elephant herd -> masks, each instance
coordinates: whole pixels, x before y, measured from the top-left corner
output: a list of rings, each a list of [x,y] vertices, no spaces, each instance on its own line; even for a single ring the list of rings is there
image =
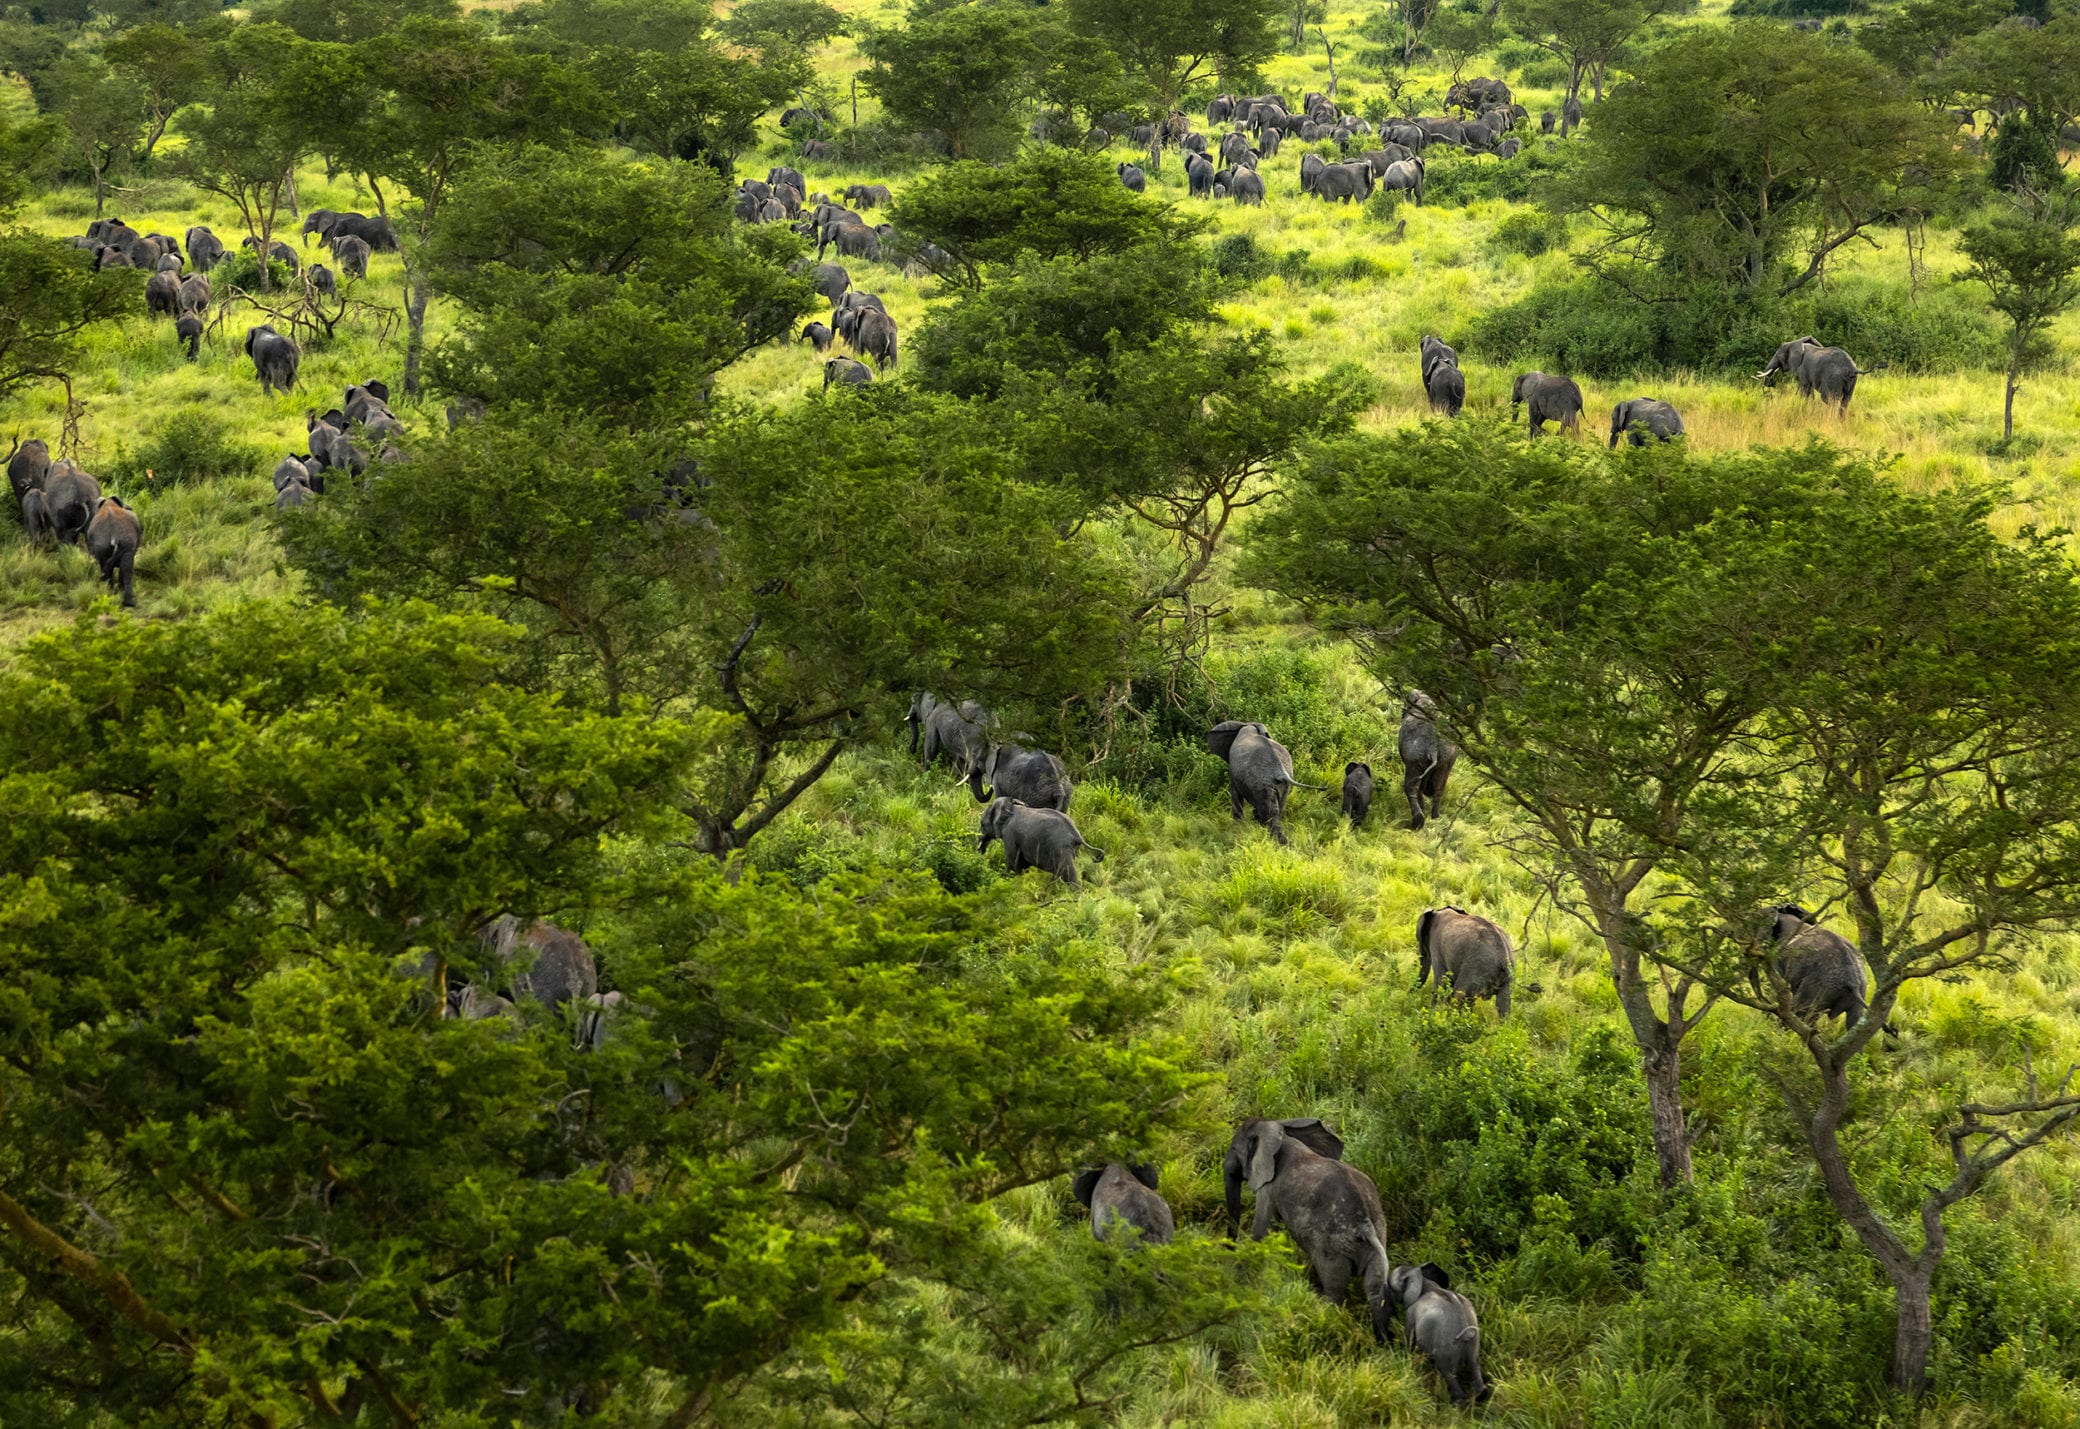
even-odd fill
[[[325,492],[328,472],[359,476],[370,465],[369,447],[375,447],[375,461],[387,463],[403,460],[404,427],[388,405],[389,389],[384,382],[371,378],[345,389],[342,406],[323,413],[307,412],[307,453],[288,452],[271,474],[277,511],[302,507]],[[451,423],[458,418],[451,411]]]
[[[132,268],[149,272],[144,292],[147,317],[173,319],[176,344],[190,361],[197,360],[206,327],[204,316],[216,298],[208,275],[229,253],[207,225],[192,226],[180,240],[169,234],[139,232],[120,218],[103,218],[90,223],[85,234],[69,240],[72,245],[93,254],[95,269]],[[270,258],[285,264],[292,274],[302,273],[316,294],[329,298],[339,294],[340,278],[365,279],[371,253],[399,251],[396,235],[388,218],[322,209],[306,214],[301,230],[305,244],[315,234],[338,262],[339,274],[320,262],[304,268],[295,249],[276,239],[266,244]],[[261,340],[265,361],[250,332],[245,345],[265,393],[277,386],[293,387],[297,357],[294,341],[276,335],[273,342]],[[258,252],[262,243],[250,235],[241,245]],[[253,330],[272,335],[271,326]]]
[[[8,479],[27,541],[36,548],[83,545],[111,592],[119,592],[123,607],[134,607],[134,563],[141,541],[141,523],[135,511],[115,496],[104,493],[98,480],[67,458],[52,459],[47,443],[39,438],[14,444],[7,459]]]
[[[1579,434],[1579,419],[1586,403],[1580,388],[1571,378],[1539,372],[1519,373],[1511,386],[1511,420],[1524,413],[1530,437],[1543,435],[1549,422],[1570,435]],[[1675,407],[1661,399],[1641,397],[1618,401],[1612,411],[1608,446],[1615,448],[1622,438],[1636,447],[1684,435],[1683,419]],[[1426,335],[1419,344],[1419,357],[1424,393],[1433,412],[1454,418],[1463,409],[1466,383],[1454,349],[1434,335]]]

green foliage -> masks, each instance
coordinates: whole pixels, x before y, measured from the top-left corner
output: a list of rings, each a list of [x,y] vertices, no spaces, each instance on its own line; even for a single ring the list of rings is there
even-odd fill
[[[152,23],[127,30],[112,39],[104,49],[104,56],[116,71],[135,80],[145,98],[149,119],[139,160],[147,161],[176,109],[205,96],[212,71],[209,48],[201,39],[167,24]]]
[[[229,251],[209,275],[215,293],[228,293],[233,287],[248,292],[286,291],[293,286],[293,277],[286,262],[271,256],[266,263],[266,282],[261,279],[261,264],[257,249],[241,246]]]
[[[861,51],[870,62],[861,81],[897,122],[940,135],[951,158],[987,160],[1004,156],[1018,143],[1042,50],[1039,18],[1020,7],[979,4],[966,4],[930,9],[914,5],[904,26],[869,29],[860,40]]]
[[[1172,243],[1199,232],[1203,225],[1169,205],[1149,200],[1123,188],[1113,167],[1103,159],[1052,148],[1035,148],[1002,167],[973,162],[953,164],[906,188],[891,211],[890,221],[913,241],[934,243],[949,256],[948,272],[970,283],[980,282],[987,267],[1010,264],[1020,257],[1088,259],[1153,243]]]
[[[434,281],[464,308],[460,330],[434,353],[430,372],[438,388],[497,404],[551,405],[641,427],[660,427],[705,405],[714,375],[748,351],[785,334],[815,299],[807,281],[787,275],[784,264],[801,251],[790,233],[746,230],[730,221],[723,178],[703,165],[622,164],[579,153],[537,147],[477,150],[427,253]]]
[[[720,30],[734,40],[765,47],[775,38],[798,50],[809,50],[849,31],[849,23],[844,13],[822,0],[747,0],[735,6]]]
[[[262,475],[273,465],[267,450],[239,436],[227,422],[204,408],[192,408],[171,412],[135,449],[120,445],[103,472],[113,490],[135,492],[161,486],[246,478]]]
[[[130,74],[118,73],[97,57],[79,50],[65,55],[50,68],[45,82],[49,95],[47,107],[66,137],[74,173],[86,174],[94,183],[98,215],[108,177],[113,169],[128,162],[147,129],[143,88]]]
[[[1279,49],[1283,0],[1183,0],[1151,9],[1128,0],[1070,0],[1067,21],[1074,30],[1098,40],[1118,57],[1126,73],[1141,86],[1156,110],[1165,113],[1174,108],[1188,87],[1217,73],[1227,87],[1242,93],[1245,82]]]
[[[32,383],[55,380],[75,370],[83,352],[85,335],[98,325],[131,314],[139,304],[144,274],[118,268],[95,273],[90,255],[70,245],[19,229],[0,233],[0,397],[17,391]]]
[[[1504,161],[1488,155],[1455,152],[1443,144],[1425,152],[1425,203],[1464,205],[1483,200],[1501,199],[1515,202],[1550,201],[1557,181],[1562,181],[1578,164],[1582,151],[1579,145],[1534,139],[1514,158]]]
[[[2080,239],[2073,232],[2080,206],[2070,195],[2061,194],[2020,203],[2018,209],[1966,229],[1960,236],[1960,247],[1968,260],[1968,277],[1987,290],[1993,309],[2009,321],[2010,334],[2005,436],[2013,437],[2013,401],[2017,375],[2027,359],[2049,355],[2033,351],[2051,324],[2080,298]]]
[[[1780,25],[1744,20],[1725,28],[1703,29],[1642,59],[1637,78],[1614,89],[1588,130],[1582,159],[1551,200],[1562,209],[1602,211],[1614,221],[1604,252],[1658,263],[1689,281],[1787,291],[1810,282],[1836,247],[1899,208],[1906,175],[1924,185],[1955,167],[1955,157],[1941,124],[1877,63],[1851,48],[1826,43]],[[1752,116],[1752,123],[1727,124],[1732,112]]]
[[[1952,371],[1996,365],[2003,355],[1999,334],[1981,309],[1940,288],[1911,303],[1896,288],[1846,280],[1784,299],[1738,289],[1698,286],[1678,290],[1679,302],[1644,303],[1613,284],[1591,278],[1538,286],[1523,298],[1484,313],[1472,322],[1469,340],[1474,350],[1505,360],[1598,379],[1686,370],[1718,374],[1752,374],[1788,333],[1811,332],[1856,354],[1865,367],[1880,360],[1904,371]]]
[[[2039,120],[2026,113],[2019,113],[2006,118],[2000,123],[1990,147],[1989,176],[1995,188],[2007,191],[2020,185],[2056,187],[2064,182],[2064,171],[2060,160],[2058,138],[2050,120]]]
[[[1492,243],[1498,250],[1534,257],[1555,248],[1564,248],[1567,241],[1567,228],[1565,222],[1539,210],[1527,209],[1510,214],[1497,223],[1491,238]]]
[[[459,0],[279,0],[261,12],[261,17],[284,24],[308,41],[355,44],[375,38],[402,21],[415,18],[448,21],[460,19]]]
[[[1871,8],[1869,0],[1735,0],[1728,10],[1729,16],[1744,17],[1806,18],[1868,14]]]

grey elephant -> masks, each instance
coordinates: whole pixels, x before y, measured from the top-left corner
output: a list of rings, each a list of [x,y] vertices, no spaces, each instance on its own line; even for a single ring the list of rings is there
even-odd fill
[[[19,511],[26,541],[32,546],[39,549],[54,542],[54,530],[45,493],[39,488],[32,488],[20,494]]]
[[[1433,367],[1441,363],[1458,366],[1458,355],[1455,349],[1434,334],[1427,334],[1419,341],[1419,362],[1421,371],[1426,382]]]
[[[827,325],[820,322],[811,322],[806,324],[799,335],[799,340],[807,341],[817,353],[826,353],[830,348],[834,339],[833,330]]]
[[[1296,781],[1290,752],[1271,737],[1262,723],[1228,720],[1215,725],[1208,733],[1209,748],[1229,764],[1231,809],[1234,820],[1242,821],[1246,805],[1281,845],[1289,842],[1282,824],[1284,805],[1293,787],[1321,790],[1324,786]]]
[[[1346,203],[1363,200],[1370,197],[1377,175],[1369,162],[1361,158],[1353,161],[1325,165],[1315,180],[1314,192],[1326,201]]]
[[[1146,175],[1144,170],[1136,164],[1122,162],[1117,165],[1116,171],[1122,185],[1130,191],[1138,194],[1146,192]]]
[[[333,272],[322,263],[313,263],[307,270],[306,275],[314,291],[327,298],[335,297],[337,293],[337,279]]]
[[[1073,794],[1073,786],[1060,759],[1049,752],[1026,750],[1014,743],[993,744],[980,764],[970,764],[969,787],[979,803],[1007,797],[1034,808],[1050,808],[1067,813]]]
[[[1375,1336],[1384,1342],[1392,1311],[1384,1213],[1373,1180],[1341,1160],[1342,1141],[1318,1121],[1281,1121],[1258,1118],[1243,1122],[1234,1135],[1223,1168],[1231,1237],[1239,1220],[1241,1182],[1245,1176],[1255,1198],[1251,1237],[1261,1241],[1276,1222],[1282,1224],[1306,1257],[1318,1292],[1332,1304],[1342,1304],[1353,1278],[1361,1281]]]
[[[1175,1227],[1171,1208],[1159,1193],[1157,1172],[1152,1166],[1111,1163],[1102,1168],[1085,1169],[1076,1175],[1071,1188],[1078,1202],[1089,1210],[1092,1234],[1100,1241],[1110,1241],[1124,1229],[1141,1242],[1166,1245],[1174,1239]]]
[[[1514,973],[1514,949],[1506,932],[1494,922],[1453,906],[1426,910],[1419,918],[1415,929],[1419,953],[1418,989],[1433,977],[1435,986],[1469,1002],[1485,997],[1493,997],[1499,1017],[1509,1016]]]
[[[291,339],[278,334],[270,325],[260,325],[248,330],[244,344],[245,350],[252,359],[264,394],[271,395],[276,386],[286,391],[294,389],[301,355],[299,346]]]
[[[1368,814],[1374,792],[1374,780],[1369,764],[1355,761],[1346,764],[1342,795],[1341,812],[1348,818],[1353,829],[1361,828]]]
[[[1263,178],[1253,171],[1242,170],[1235,176],[1229,194],[1238,203],[1260,206],[1264,205],[1266,193]]]
[[[102,502],[102,491],[97,480],[68,459],[62,459],[52,465],[43,487],[54,540],[60,545],[72,545],[81,540]]]
[[[1765,385],[1774,386],[1777,376],[1787,373],[1795,378],[1802,396],[1810,398],[1817,394],[1823,402],[1836,406],[1839,415],[1845,416],[1859,377],[1880,368],[1861,369],[1845,350],[1820,344],[1808,334],[1780,345],[1767,366],[1757,376]]]
[[[177,316],[182,280],[176,272],[154,271],[145,284],[145,296],[148,316]]]
[[[983,811],[977,852],[986,852],[992,840],[1004,843],[1006,871],[1015,875],[1029,868],[1041,868],[1073,888],[1081,885],[1075,860],[1078,849],[1088,849],[1093,857],[1102,862],[1106,852],[1086,841],[1071,818],[1058,810],[1032,808],[1010,798],[997,798]]]
[[[1310,151],[1302,155],[1299,166],[1299,187],[1301,192],[1306,193],[1315,192],[1315,185],[1321,173],[1327,166],[1326,161],[1319,155]]]
[[[813,289],[826,300],[835,303],[851,289],[851,281],[849,271],[839,263],[820,263],[814,266]]]
[[[188,228],[184,236],[186,250],[193,267],[200,273],[214,267],[224,257],[225,247],[207,226],[196,226]]]
[[[184,351],[187,360],[194,361],[199,358],[199,349],[206,327],[199,317],[192,313],[183,313],[176,321],[175,328],[176,346]]]
[[[582,1005],[597,992],[597,971],[593,954],[582,938],[559,926],[540,919],[525,923],[510,913],[493,921],[479,934],[484,945],[509,970],[506,979],[516,1001],[534,1001],[555,1010],[567,1003]]]
[[[1566,138],[1582,122],[1583,108],[1577,95],[1569,94],[1563,103],[1560,133],[1562,138]]]
[[[1463,408],[1465,397],[1465,379],[1455,360],[1444,360],[1426,367],[1424,380],[1426,393],[1432,412],[1455,418]]]
[[[105,497],[99,504],[85,531],[85,546],[111,592],[120,589],[122,607],[135,607],[133,580],[135,556],[141,541],[141,524],[135,512],[117,498]]]
[[[199,273],[190,275],[181,281],[177,303],[179,310],[183,313],[199,314],[207,309],[213,301],[212,287],[207,277]]]
[[[1469,1300],[1451,1288],[1448,1274],[1432,1263],[1394,1267],[1389,1276],[1390,1295],[1403,1316],[1406,1343],[1410,1349],[1421,1353],[1438,1373],[1454,1406],[1486,1403],[1492,1392],[1480,1368],[1480,1335],[1477,1316]]]
[[[1427,162],[1418,156],[1397,161],[1387,166],[1380,176],[1380,184],[1384,189],[1409,192],[1416,204],[1422,205],[1426,181]]]
[[[852,342],[857,352],[873,358],[878,371],[884,371],[898,361],[898,344],[896,327],[892,319],[883,311],[871,308],[860,311]]]
[[[827,393],[834,383],[842,387],[854,387],[867,385],[873,381],[873,371],[863,363],[851,358],[831,358],[824,363],[823,390]]]
[[[372,250],[371,245],[358,237],[343,236],[333,241],[332,250],[342,276],[351,279],[366,279]]]
[[[913,717],[921,734],[921,758],[927,768],[944,756],[953,768],[957,779],[967,781],[975,769],[986,761],[991,751],[988,729],[990,718],[985,708],[975,701],[948,702],[926,695],[918,698],[932,702],[921,710],[913,700]]]
[[[1519,374],[1513,382],[1511,400],[1513,420],[1520,405],[1527,410],[1529,435],[1535,438],[1543,434],[1546,421],[1556,422],[1566,433],[1575,434],[1579,432],[1579,418],[1585,404],[1579,386],[1569,378],[1537,372]]]
[[[1403,789],[1410,808],[1411,830],[1422,830],[1427,818],[1437,817],[1459,749],[1443,737],[1435,725],[1435,705],[1423,691],[1411,691],[1399,728],[1398,749],[1404,772]]]
[[[1817,1020],[1840,1015],[1850,1027],[1860,1021],[1867,1009],[1867,983],[1862,960],[1854,944],[1814,922],[1814,915],[1798,905],[1784,904],[1771,910],[1771,941],[1778,946],[1777,967],[1791,987],[1793,1011],[1800,1017]],[[1750,968],[1751,981],[1759,987],[1759,971]],[[1888,1021],[1883,1030],[1896,1036]]]
[[[1622,436],[1635,446],[1643,446],[1652,441],[1667,441],[1684,434],[1685,428],[1679,412],[1669,403],[1654,398],[1634,398],[1619,402],[1613,407],[1609,446],[1615,450]]]
[[[308,463],[291,452],[279,462],[271,474],[273,488],[279,492],[292,483],[311,484],[313,475],[313,467],[322,472],[323,464],[314,458]]]
[[[1550,135],[1555,132],[1556,116],[1553,111],[1547,110],[1542,112],[1540,119],[1540,131],[1542,135]]]
[[[33,438],[26,442],[17,441],[9,455],[7,465],[8,476],[12,492],[17,501],[30,489],[42,489],[52,469],[52,464],[47,441]]]
[[[1186,159],[1186,171],[1189,197],[1211,197],[1216,171],[1214,164],[1204,157],[1196,154],[1189,154]]]

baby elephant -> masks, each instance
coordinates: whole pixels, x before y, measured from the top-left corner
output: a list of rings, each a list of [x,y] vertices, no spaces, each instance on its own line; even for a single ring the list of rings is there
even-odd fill
[[[1075,859],[1078,848],[1087,848],[1094,858],[1103,861],[1105,851],[1087,843],[1069,815],[1053,809],[1032,808],[1012,798],[996,798],[983,813],[977,851],[986,852],[993,839],[1004,842],[1006,870],[1014,875],[1034,866],[1051,873],[1072,887],[1080,886]]]
[[[1419,917],[1416,930],[1419,953],[1418,989],[1434,976],[1435,986],[1470,1001],[1493,996],[1499,1017],[1509,1016],[1514,969],[1514,951],[1506,931],[1489,920],[1450,906],[1428,910]]]
[[[1174,1219],[1170,1208],[1157,1189],[1157,1173],[1152,1166],[1111,1163],[1101,1169],[1086,1169],[1077,1174],[1071,1186],[1076,1199],[1090,1211],[1092,1234],[1101,1241],[1111,1240],[1123,1226],[1142,1241],[1153,1244],[1169,1244],[1174,1236]]]
[[[1426,1263],[1419,1267],[1404,1265],[1391,1270],[1388,1285],[1404,1316],[1407,1345],[1425,1356],[1440,1375],[1454,1406],[1486,1403],[1493,1391],[1481,1373],[1479,1358],[1480,1339],[1477,1316],[1469,1300],[1449,1288],[1449,1275],[1434,1264]]]
[[[1350,762],[1346,766],[1342,798],[1342,813],[1349,819],[1353,830],[1363,825],[1373,798],[1374,780],[1368,763]]]

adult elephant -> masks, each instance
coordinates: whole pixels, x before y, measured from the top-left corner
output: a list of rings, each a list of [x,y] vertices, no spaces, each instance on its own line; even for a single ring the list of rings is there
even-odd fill
[[[1188,197],[1211,197],[1216,171],[1214,164],[1203,156],[1192,154],[1186,158],[1186,171],[1188,187]]]
[[[1245,169],[1238,172],[1231,181],[1230,196],[1236,202],[1261,207],[1265,202],[1266,190],[1262,177],[1254,171]]]
[[[855,350],[863,356],[872,357],[878,370],[884,372],[898,361],[897,327],[885,311],[870,308],[861,311],[851,340]]]
[[[1326,165],[1316,179],[1315,192],[1326,201],[1348,203],[1369,198],[1377,176],[1371,164],[1363,159]]]
[[[1081,886],[1075,861],[1078,849],[1088,849],[1093,857],[1102,862],[1106,852],[1086,841],[1070,816],[1056,809],[1033,808],[1011,798],[996,798],[986,808],[981,819],[978,852],[986,852],[992,840],[1004,843],[1006,872],[1017,874],[1028,868],[1040,868],[1072,887]]]
[[[198,359],[200,346],[205,330],[202,320],[195,313],[185,312],[176,320],[175,329],[177,347],[191,361]]]
[[[815,291],[828,301],[835,303],[851,289],[850,271],[838,263],[819,263],[814,267],[813,286]]]
[[[53,537],[60,546],[74,544],[82,538],[101,505],[102,491],[97,480],[68,459],[62,459],[52,465],[43,487]]]
[[[199,272],[207,271],[221,261],[225,252],[224,245],[207,226],[196,226],[188,228],[184,236],[186,249],[191,264]]]
[[[331,246],[342,276],[354,279],[366,279],[372,249],[367,242],[357,237],[349,235],[337,238]]]
[[[1290,751],[1271,737],[1262,723],[1228,720],[1215,725],[1208,733],[1209,749],[1227,762],[1229,768],[1232,818],[1242,821],[1246,805],[1281,845],[1289,842],[1282,823],[1283,809],[1293,787],[1321,790],[1324,786],[1304,783],[1295,779]]]
[[[1146,176],[1144,170],[1135,164],[1123,162],[1116,166],[1116,172],[1123,186],[1130,191],[1139,194],[1144,193],[1146,188]]]
[[[105,497],[98,504],[84,534],[86,549],[99,568],[102,578],[112,592],[119,590],[123,608],[135,608],[133,579],[135,558],[141,539],[141,524],[136,513],[115,497]]]
[[[1426,910],[1417,920],[1416,933],[1419,955],[1418,989],[1428,980],[1454,997],[1470,1001],[1493,996],[1500,1017],[1509,1016],[1515,962],[1512,941],[1499,925],[1454,906]]]
[[[985,708],[974,700],[958,702],[935,701],[922,715],[922,760],[928,768],[944,756],[954,770],[956,778],[964,781],[987,760],[991,750],[988,729],[990,718]]]
[[[1318,154],[1310,151],[1302,155],[1299,166],[1299,188],[1302,193],[1316,192],[1316,184],[1322,172],[1327,166],[1326,161]]]
[[[1432,411],[1455,418],[1464,405],[1465,381],[1459,366],[1456,351],[1434,335],[1426,335],[1418,345],[1423,384]]]
[[[1222,94],[1214,97],[1208,104],[1206,112],[1206,122],[1210,125],[1228,122],[1235,115],[1237,103],[1235,96]]]
[[[197,272],[181,280],[176,303],[179,312],[199,314],[207,309],[213,301],[213,291],[208,278]]]
[[[1582,123],[1583,109],[1578,97],[1570,93],[1563,105],[1560,131],[1561,137],[1566,138]]]
[[[1867,1011],[1867,984],[1863,962],[1854,944],[1814,922],[1814,915],[1798,905],[1787,904],[1771,909],[1771,940],[1777,947],[1776,967],[1792,990],[1792,1009],[1799,1017],[1816,1020],[1840,1015],[1852,1028]],[[1760,989],[1760,973],[1751,967],[1750,980]],[[1883,1029],[1893,1035],[1893,1029],[1888,1022]]]
[[[1670,403],[1654,398],[1634,398],[1619,402],[1613,408],[1608,446],[1614,449],[1623,436],[1634,446],[1642,446],[1651,441],[1667,441],[1684,434],[1684,424],[1678,411]]]
[[[1223,1168],[1231,1235],[1240,1217],[1240,1183],[1245,1176],[1255,1198],[1251,1237],[1261,1241],[1278,1222],[1305,1254],[1317,1291],[1331,1304],[1342,1304],[1353,1279],[1361,1281],[1375,1334],[1383,1343],[1392,1315],[1385,1220],[1376,1185],[1365,1174],[1341,1160],[1342,1141],[1318,1121],[1280,1121],[1258,1118],[1243,1122],[1234,1135]]]
[[[8,456],[7,469],[12,494],[17,503],[28,490],[43,488],[52,469],[52,463],[47,442],[33,438],[26,442],[17,441]]]
[[[1380,175],[1381,187],[1391,190],[1408,192],[1419,206],[1423,201],[1427,171],[1426,161],[1417,156],[1390,164]]]
[[[266,250],[272,260],[282,262],[293,276],[300,271],[301,261],[295,249],[280,240],[269,240]],[[261,250],[261,243],[257,238],[249,236],[242,241],[243,247],[253,250],[257,255]]]
[[[1068,811],[1074,790],[1062,761],[1052,753],[1026,750],[1014,742],[992,745],[983,760],[969,769],[969,787],[977,801],[985,803],[997,798],[1010,798],[1031,807]]]
[[[1420,125],[1406,121],[1396,121],[1387,123],[1381,130],[1381,137],[1391,142],[1405,147],[1419,155],[1428,144],[1430,136]]]
[[[1810,398],[1818,394],[1824,403],[1835,405],[1839,415],[1845,415],[1860,376],[1880,368],[1861,369],[1845,350],[1820,344],[1808,334],[1782,344],[1758,377],[1766,386],[1774,386],[1777,376],[1788,373],[1796,379],[1802,396]]]
[[[1390,142],[1379,148],[1365,150],[1358,156],[1370,163],[1383,178],[1390,165],[1416,157],[1414,151],[1403,145]]]
[[[1423,691],[1411,691],[1398,731],[1398,751],[1404,770],[1403,788],[1410,810],[1410,829],[1422,830],[1427,818],[1438,817],[1450,775],[1458,756],[1458,748],[1442,736],[1435,723],[1435,705]]]
[[[870,384],[873,380],[873,370],[853,358],[829,358],[824,364],[823,391],[827,393],[834,384],[844,387],[855,387]]]
[[[1122,1234],[1149,1244],[1169,1244],[1175,1236],[1173,1212],[1159,1193],[1157,1173],[1153,1166],[1113,1163],[1079,1172],[1072,1181],[1072,1194],[1089,1211],[1092,1233],[1099,1241],[1109,1241]]]
[[[480,935],[484,947],[508,970],[505,979],[516,1001],[533,1001],[553,1010],[567,1004],[582,1006],[598,991],[595,957],[583,939],[556,924],[541,920],[526,922],[508,913],[488,925]]]
[[[264,393],[271,395],[276,386],[288,391],[294,388],[301,356],[299,347],[293,340],[278,333],[269,325],[264,324],[249,329],[243,347],[253,362]]]
[[[1233,132],[1222,137],[1219,147],[1220,162],[1225,165],[1245,165],[1254,155],[1247,135],[1240,132]]]
[[[1534,438],[1542,435],[1546,421],[1556,422],[1566,433],[1575,434],[1579,432],[1579,418],[1584,406],[1583,396],[1577,384],[1567,377],[1534,372],[1518,375],[1512,384],[1511,404],[1513,420],[1520,406],[1528,411],[1528,434]]]

